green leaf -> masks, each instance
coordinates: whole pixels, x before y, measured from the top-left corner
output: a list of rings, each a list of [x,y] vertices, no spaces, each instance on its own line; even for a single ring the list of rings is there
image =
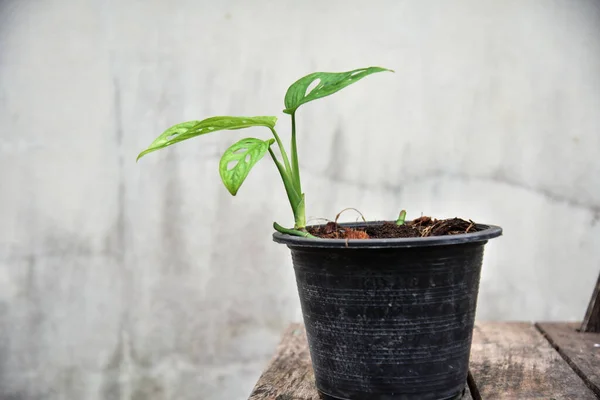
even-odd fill
[[[365,77],[374,73],[387,71],[394,72],[393,70],[377,67],[367,67],[345,72],[334,73],[328,72],[316,72],[301,78],[289,87],[286,93],[284,102],[286,107],[283,111],[288,114],[293,114],[299,106],[313,100],[328,96],[352,84]],[[316,86],[309,91],[308,89],[316,82]]]
[[[245,138],[234,144],[226,150],[221,159],[219,165],[219,170],[221,178],[225,186],[231,194],[235,196],[251,169],[265,154],[268,150],[270,145],[274,143],[275,139],[270,139],[266,141],[254,138]],[[230,166],[231,163],[236,163],[232,166]]]
[[[220,116],[205,119],[201,121],[189,121],[178,124],[168,129],[151,143],[149,147],[138,155],[137,160],[149,153],[164,148],[173,144],[205,134],[222,130],[232,130],[246,128],[256,126],[262,126],[274,128],[277,118],[273,116],[241,117]]]

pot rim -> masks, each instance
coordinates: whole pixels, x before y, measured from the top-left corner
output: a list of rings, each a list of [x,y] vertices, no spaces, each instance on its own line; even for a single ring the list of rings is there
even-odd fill
[[[281,244],[285,244],[289,247],[332,248],[366,248],[370,249],[385,248],[401,248],[424,247],[453,245],[471,243],[480,243],[484,244],[490,239],[498,237],[502,235],[502,228],[498,226],[478,223],[474,225],[481,230],[477,232],[462,234],[439,236],[408,238],[368,239],[336,239],[308,238],[290,235],[277,232],[273,232],[273,241]],[[355,228],[382,224],[387,221],[370,221],[358,223],[341,223],[338,225]],[[323,224],[311,226],[323,226]]]

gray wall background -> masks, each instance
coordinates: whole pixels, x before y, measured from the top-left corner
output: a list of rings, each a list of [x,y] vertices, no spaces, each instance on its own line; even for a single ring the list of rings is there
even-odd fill
[[[284,90],[296,79],[315,70],[336,71],[371,65],[393,67],[397,74],[377,74],[335,96],[303,107],[298,116],[300,154],[309,216],[333,218],[342,207],[357,207],[370,219],[393,219],[403,207],[410,215],[459,216],[504,226],[505,236],[488,244],[477,317],[481,319],[546,320],[581,320],[600,264],[600,2],[591,0],[421,1],[146,1],[0,1],[0,398],[4,400],[71,399],[177,399],[228,400],[245,399],[288,322],[301,319],[288,250],[271,242],[271,222],[293,223],[275,167],[266,159],[254,169],[235,199],[222,187],[216,168],[225,147],[244,136],[268,137],[268,131],[222,132],[156,153],[135,164],[135,155],[172,123],[216,115],[279,115],[279,132],[288,138],[290,120],[282,114]]]

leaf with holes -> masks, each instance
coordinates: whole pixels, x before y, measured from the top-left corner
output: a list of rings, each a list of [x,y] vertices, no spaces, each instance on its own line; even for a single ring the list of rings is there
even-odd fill
[[[173,144],[205,134],[222,130],[233,130],[246,128],[256,126],[264,126],[273,129],[278,118],[272,116],[242,117],[220,116],[205,119],[201,121],[189,121],[178,124],[168,129],[152,142],[149,147],[138,155],[137,160],[149,153],[164,148]]]
[[[270,145],[274,143],[275,139],[270,139],[266,141],[254,138],[246,138],[239,141],[228,148],[223,155],[220,161],[219,170],[221,178],[225,186],[231,194],[235,196],[251,169],[265,154],[268,150]],[[231,166],[232,162],[235,165]]]
[[[340,73],[320,72],[313,73],[301,78],[290,86],[286,93],[284,102],[286,107],[283,111],[288,114],[293,114],[299,106],[308,102],[324,97],[328,96],[352,84],[369,75],[380,72],[388,71],[393,72],[393,70],[377,67],[368,67]]]

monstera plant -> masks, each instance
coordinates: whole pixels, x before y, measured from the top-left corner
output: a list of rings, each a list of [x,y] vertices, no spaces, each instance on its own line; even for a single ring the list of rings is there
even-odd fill
[[[294,229],[285,228],[274,222],[274,228],[280,232],[298,236],[313,237],[306,230],[305,196],[302,190],[297,142],[296,113],[299,107],[307,103],[330,95],[372,74],[391,70],[379,67],[368,67],[345,72],[316,72],[299,79],[288,88],[284,102],[286,108],[282,111],[291,116],[291,144],[288,153],[275,128],[277,117],[271,116],[240,117],[236,116],[217,116],[198,121],[189,121],[177,124],[168,129],[152,142],[149,147],[138,155],[138,160],[146,154],[195,137],[223,130],[235,130],[258,126],[266,127],[270,130],[273,137],[269,139],[245,138],[235,143],[224,152],[219,164],[219,172],[223,183],[229,192],[235,196],[254,165],[268,152],[279,171],[294,217]],[[281,155],[281,161],[270,147],[276,143]]]

